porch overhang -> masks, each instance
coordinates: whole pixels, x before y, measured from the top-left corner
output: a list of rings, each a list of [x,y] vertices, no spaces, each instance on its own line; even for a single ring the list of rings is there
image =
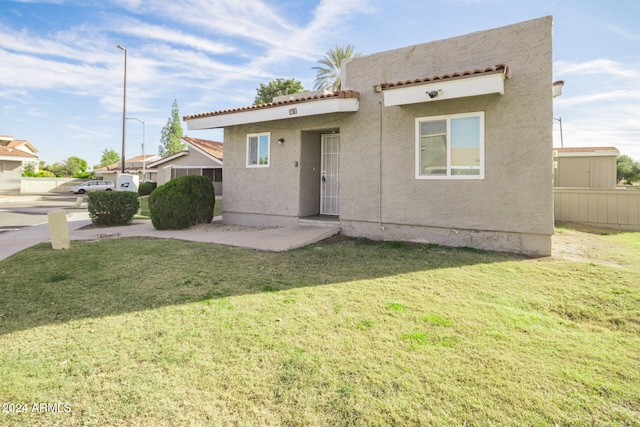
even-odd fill
[[[376,89],[383,92],[385,106],[394,106],[439,101],[458,98],[492,94],[496,93],[502,95],[504,94],[504,81],[508,76],[508,68],[504,65],[499,65],[478,70],[462,72],[403,82],[381,84]]]
[[[359,91],[338,91],[331,94],[306,98],[300,98],[231,110],[227,110],[184,117],[188,130],[199,130],[221,128],[238,125],[318,115],[333,113],[356,112],[359,107]]]

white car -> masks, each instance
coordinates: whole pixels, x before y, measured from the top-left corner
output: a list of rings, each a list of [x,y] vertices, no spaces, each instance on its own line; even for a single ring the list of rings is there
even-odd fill
[[[84,183],[80,185],[72,187],[70,191],[76,194],[84,194],[90,191],[108,191],[115,190],[116,187],[113,181],[109,180],[91,180]]]

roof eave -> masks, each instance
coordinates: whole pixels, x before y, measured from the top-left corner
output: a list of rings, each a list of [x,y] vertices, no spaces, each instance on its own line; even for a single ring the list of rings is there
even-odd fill
[[[384,106],[391,106],[440,101],[442,100],[484,95],[496,93],[502,95],[504,94],[504,81],[507,76],[504,72],[495,72],[479,75],[466,76],[463,78],[429,81],[403,86],[395,86],[382,89],[384,96]]]
[[[358,98],[345,98],[333,97],[335,98],[325,99],[309,102],[292,103],[264,108],[198,117],[191,116],[185,118],[188,130],[197,130],[221,128],[238,125],[269,121],[311,116],[324,114],[344,112],[357,112],[359,107],[359,102]]]

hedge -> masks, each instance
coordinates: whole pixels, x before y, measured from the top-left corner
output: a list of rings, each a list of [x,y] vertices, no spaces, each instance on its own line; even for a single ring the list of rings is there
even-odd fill
[[[151,194],[152,191],[157,187],[157,183],[155,182],[144,182],[139,185],[139,187],[138,191],[140,196],[145,196]]]
[[[130,223],[139,209],[139,205],[138,194],[134,192],[122,191],[93,191],[88,193],[88,209],[90,218],[94,224],[104,226],[125,225]]]
[[[160,230],[167,229],[182,229],[200,223],[210,223],[213,218],[213,211],[215,203],[215,191],[212,183],[209,178],[197,175],[189,175],[176,178],[155,189],[149,196],[149,207],[152,223],[155,228]]]

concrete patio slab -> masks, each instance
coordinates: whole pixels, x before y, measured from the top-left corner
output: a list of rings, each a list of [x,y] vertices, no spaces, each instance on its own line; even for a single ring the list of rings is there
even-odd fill
[[[131,225],[114,227],[96,227],[82,228],[91,224],[86,211],[68,213],[67,217],[71,240],[89,240],[105,238],[132,237],[149,237],[175,239],[220,244],[265,251],[281,252],[309,245],[337,234],[340,230],[339,226],[332,226],[309,224],[302,224],[279,228],[261,229],[247,229],[240,231],[228,231],[222,226],[220,231],[213,226],[204,230],[198,226],[183,230],[156,230],[152,225],[150,220],[135,220]],[[47,223],[28,227],[24,227],[18,230],[0,233],[0,261],[27,248],[37,244],[50,241],[49,225]],[[219,219],[215,217],[214,222]]]

